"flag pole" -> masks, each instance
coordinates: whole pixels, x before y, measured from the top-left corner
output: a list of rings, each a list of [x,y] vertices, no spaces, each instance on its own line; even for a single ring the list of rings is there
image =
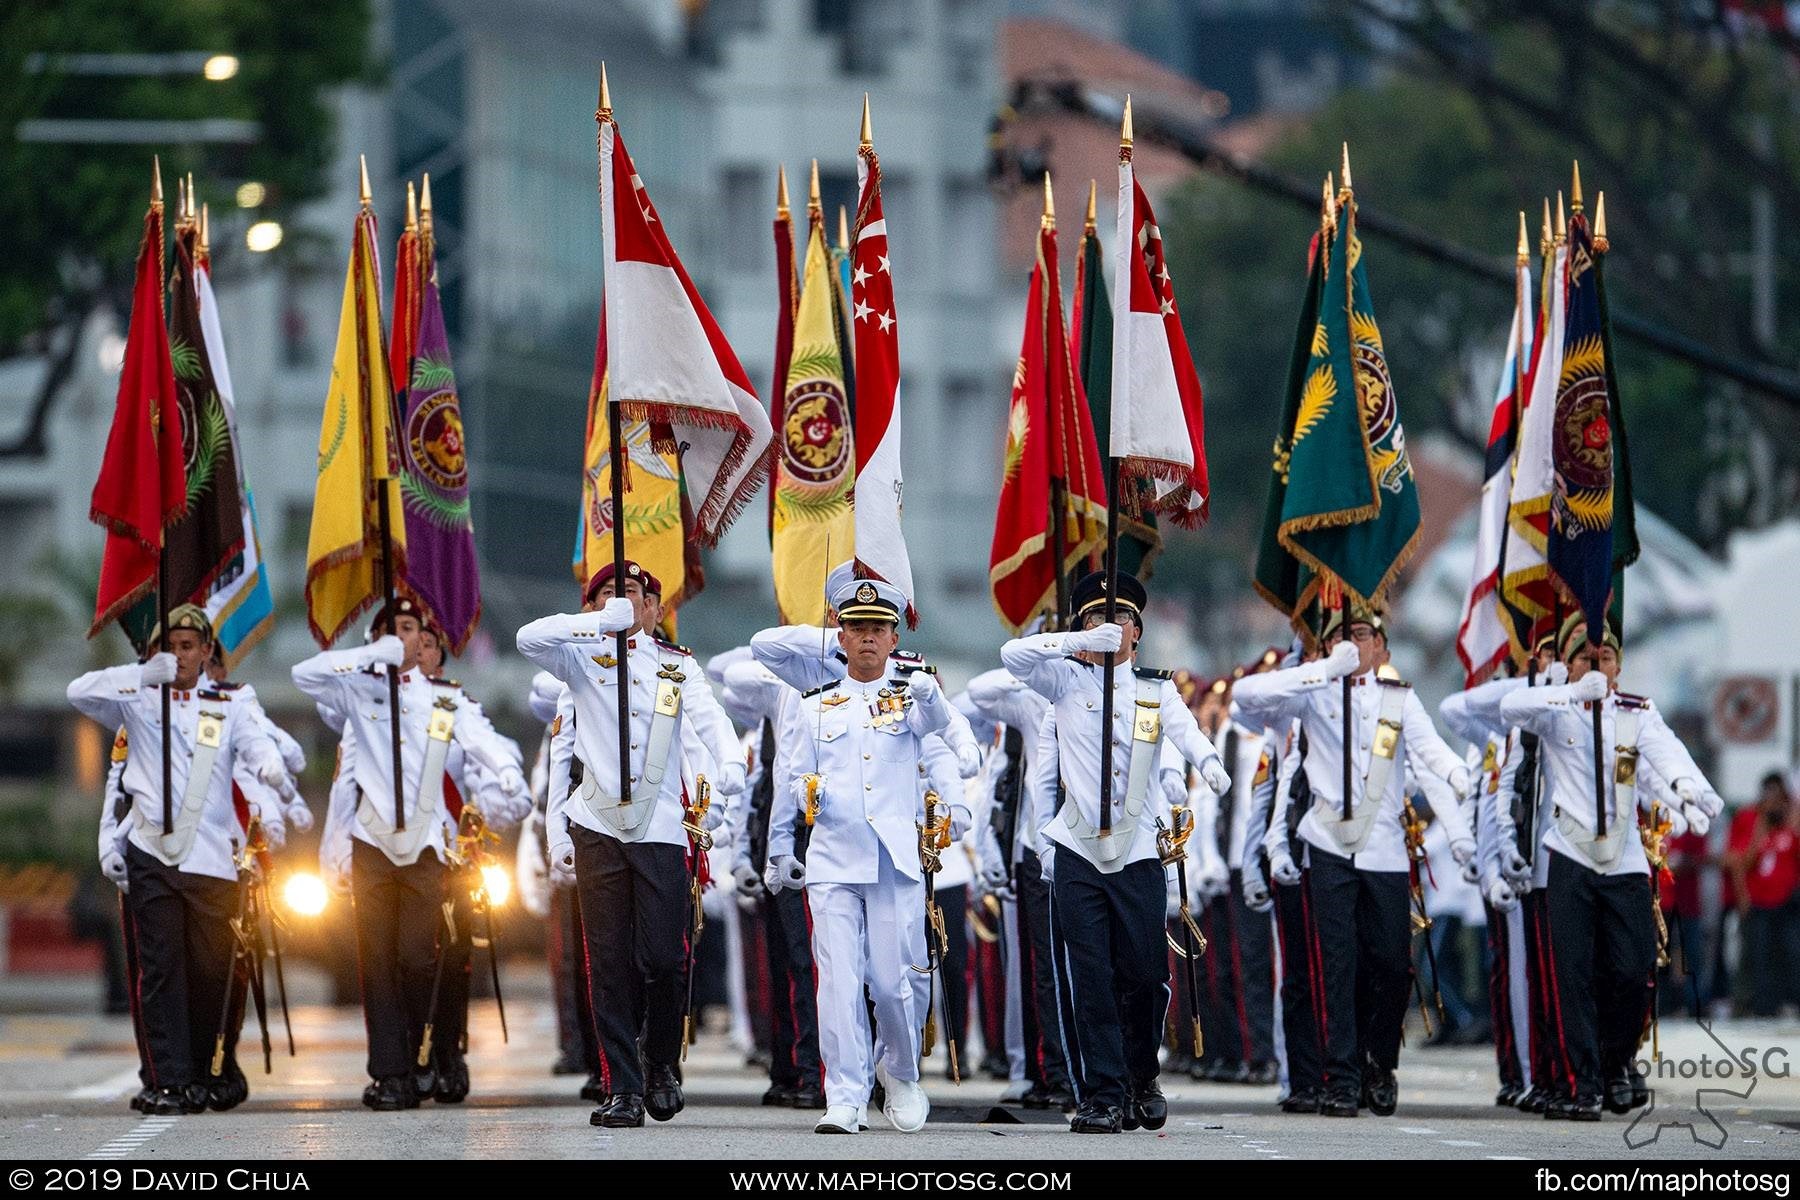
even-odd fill
[[[371,444],[372,481],[376,487],[379,535],[381,546],[382,579],[387,635],[397,636],[397,619],[394,610],[396,590],[389,487],[393,465],[384,451],[377,459]],[[405,831],[404,777],[400,722],[399,667],[390,663],[387,668],[393,781],[394,825],[397,831]],[[359,155],[359,178],[360,204],[356,241],[369,237],[373,218],[372,197],[365,157]],[[361,250],[353,245],[352,261],[359,276],[355,286],[359,340],[365,338],[368,325],[365,287],[360,275],[364,268]],[[379,398],[372,395],[364,366],[365,415]],[[392,393],[378,400],[392,408]],[[366,364],[368,355],[359,354],[359,365]],[[381,357],[386,361],[385,346]]]
[[[615,597],[625,597],[625,564],[624,475],[627,457],[624,450],[622,423],[617,398],[608,389],[607,406],[614,593]],[[631,763],[630,686],[628,656],[628,630],[620,629],[615,636],[615,655],[617,659],[619,798],[620,805],[631,804]],[[601,125],[614,124],[606,67],[601,62],[600,89],[596,120]],[[602,204],[613,202],[607,180],[601,177]]]
[[[171,733],[171,701],[172,683],[164,683],[161,687],[162,822],[165,837],[173,832]],[[158,245],[158,299],[160,305],[163,298],[163,282],[166,278],[162,214],[164,201],[159,156],[153,156],[153,172],[151,206],[157,217]],[[169,607],[166,586],[166,536],[159,538],[157,576],[158,634],[162,647],[167,650]]]
[[[1053,630],[1063,628],[1068,606],[1068,582],[1065,561],[1065,535],[1066,485],[1056,472],[1052,456],[1046,454],[1045,461],[1049,476],[1049,502],[1048,529],[1053,557],[1055,610],[1047,627]],[[1044,204],[1041,226],[1044,231],[1055,232],[1054,202],[1050,172],[1046,170],[1044,178]],[[1045,422],[1043,427],[1047,434],[1055,425],[1054,402],[1051,387],[1045,386]],[[1053,336],[1067,337],[1066,331],[1046,321],[1044,325],[1045,348],[1044,361],[1047,367],[1052,360],[1048,350],[1048,339]],[[1045,286],[1060,288],[1060,279],[1046,276]]]
[[[1104,655],[1102,670],[1102,707],[1100,759],[1100,837],[1110,837],[1112,830],[1112,802],[1114,695],[1116,654],[1109,652]],[[1117,549],[1120,461],[1109,453],[1107,485],[1108,509],[1104,561],[1105,583],[1105,621],[1110,624],[1116,621],[1116,598],[1118,571]],[[1133,135],[1130,97],[1127,96],[1123,116],[1119,154],[1122,163],[1131,159]],[[1112,414],[1113,426],[1117,423],[1116,406]]]
[[[1595,833],[1597,838],[1606,838],[1608,830],[1608,799],[1605,785],[1603,717],[1604,697],[1592,703],[1593,765],[1596,811]],[[1587,646],[1597,671],[1600,650],[1604,640],[1604,609],[1600,626],[1596,628],[1591,615],[1583,609],[1587,625]],[[1573,163],[1569,213],[1572,218],[1583,213],[1584,205],[1578,161]]]

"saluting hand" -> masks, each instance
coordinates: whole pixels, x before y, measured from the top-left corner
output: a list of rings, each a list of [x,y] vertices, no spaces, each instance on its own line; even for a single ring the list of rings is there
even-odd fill
[[[613,597],[597,613],[597,626],[600,633],[615,633],[629,629],[635,623],[636,617],[634,607],[629,599],[624,597]]]
[[[1590,670],[1570,686],[1570,699],[1575,702],[1596,702],[1604,699],[1607,694],[1609,685],[1606,677],[1600,670]]]
[[[1347,641],[1341,641],[1324,660],[1326,678],[1335,680],[1354,674],[1361,662],[1360,651],[1354,643]]]
[[[400,638],[388,633],[363,649],[361,660],[364,666],[389,665],[397,667],[403,663],[405,655],[404,645]]]
[[[1119,624],[1110,622],[1065,635],[1064,644],[1067,649],[1076,652],[1114,653],[1120,650],[1123,644],[1123,630]]]
[[[146,689],[173,682],[178,673],[178,664],[174,655],[167,652],[158,652],[150,657],[140,668],[140,686]]]

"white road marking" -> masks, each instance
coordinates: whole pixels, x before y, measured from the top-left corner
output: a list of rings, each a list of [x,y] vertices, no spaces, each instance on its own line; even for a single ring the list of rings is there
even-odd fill
[[[1451,1139],[1440,1139],[1440,1144],[1454,1147],[1477,1148],[1484,1147],[1486,1144],[1478,1141]]]
[[[148,1141],[171,1128],[181,1118],[174,1116],[143,1117],[131,1130],[86,1155],[86,1159],[115,1159],[125,1157]]]
[[[1419,1127],[1399,1126],[1401,1132],[1414,1135],[1436,1135],[1438,1131],[1434,1129],[1426,1127]]]

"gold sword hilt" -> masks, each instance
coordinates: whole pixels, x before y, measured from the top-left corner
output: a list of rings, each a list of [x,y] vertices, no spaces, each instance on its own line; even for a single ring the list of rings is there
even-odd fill
[[[683,829],[689,834],[698,849],[702,852],[710,851],[714,844],[711,832],[704,828],[704,822],[711,805],[711,785],[704,775],[697,775],[695,796],[691,804],[684,807]]]
[[[820,797],[823,779],[820,775],[813,773],[803,777],[805,792],[805,801],[803,815],[806,826],[813,827],[820,809]]]

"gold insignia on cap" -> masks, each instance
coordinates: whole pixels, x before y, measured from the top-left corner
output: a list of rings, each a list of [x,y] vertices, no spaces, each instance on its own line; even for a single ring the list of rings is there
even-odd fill
[[[856,602],[866,604],[875,602],[879,596],[877,590],[872,584],[865,582],[858,589],[855,595]]]

